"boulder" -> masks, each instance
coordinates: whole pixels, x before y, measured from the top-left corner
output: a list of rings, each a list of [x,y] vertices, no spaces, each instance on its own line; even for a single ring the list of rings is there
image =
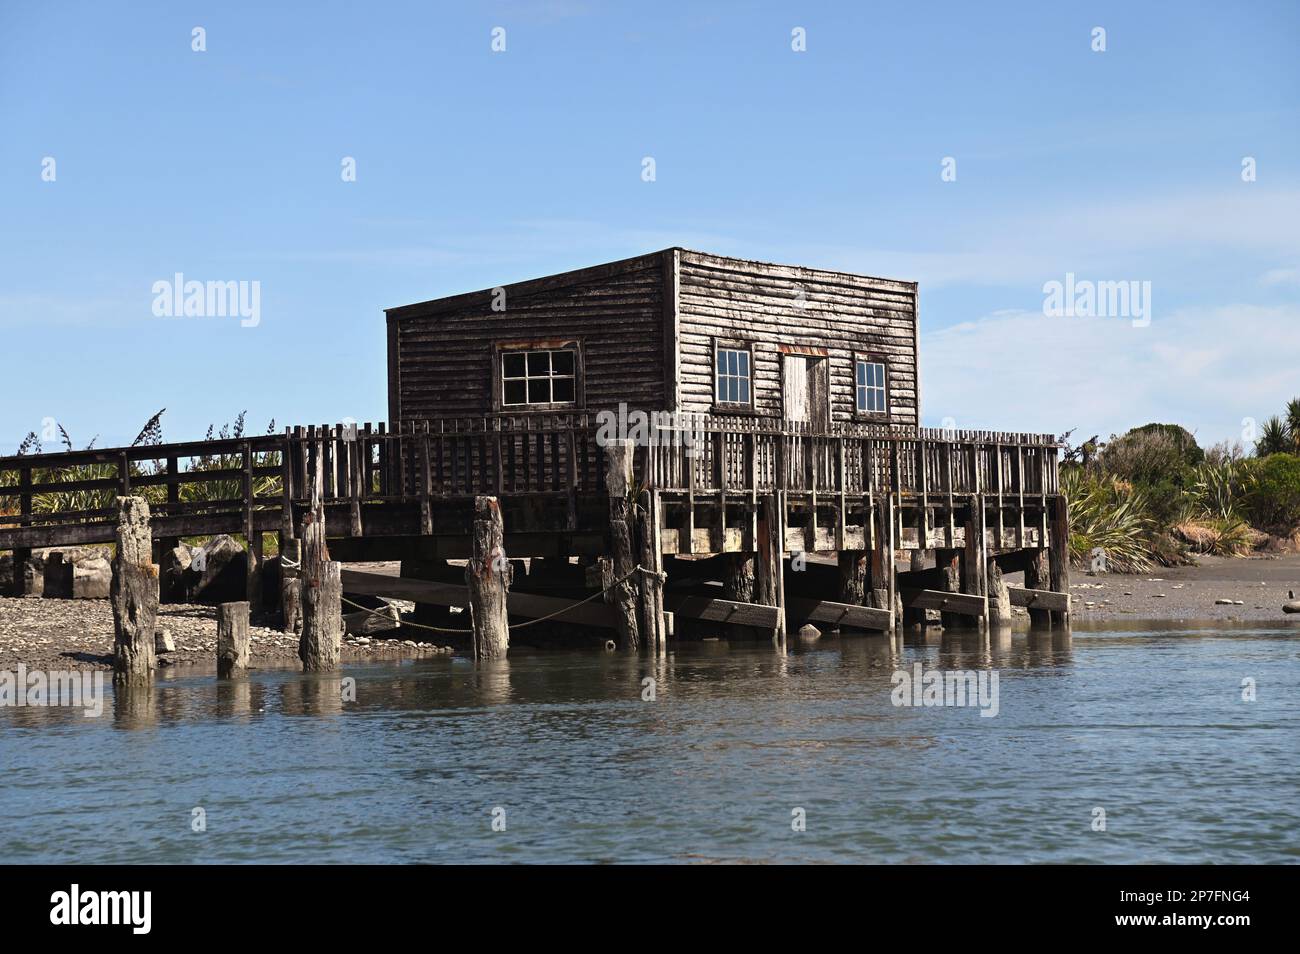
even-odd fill
[[[191,601],[212,604],[243,600],[246,590],[246,554],[242,545],[228,535],[222,534],[211,538],[201,547],[190,549],[190,563],[183,576],[185,587]]]
[[[811,624],[804,624],[798,631],[797,635],[800,640],[809,641],[813,641],[819,639],[823,633],[815,626]]]
[[[25,566],[25,595],[64,599],[107,599],[110,594],[112,571],[108,549],[100,547],[63,547],[35,551]]]
[[[187,573],[192,563],[192,551],[189,545],[180,543],[163,553],[160,569],[160,582],[161,592],[167,595],[168,602],[189,602]]]
[[[155,629],[155,653],[160,654],[174,652],[176,648],[175,643],[170,630],[163,628]]]

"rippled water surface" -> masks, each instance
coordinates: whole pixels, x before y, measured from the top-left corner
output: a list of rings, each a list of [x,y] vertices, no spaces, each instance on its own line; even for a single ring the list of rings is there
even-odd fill
[[[160,679],[155,688],[112,697],[98,720],[67,710],[0,709],[0,858],[7,862],[497,862],[508,861],[1296,862],[1300,857],[1300,643],[1290,630],[1101,631],[981,638],[979,634],[844,638],[779,654],[767,644],[712,642],[679,645],[665,660],[583,652],[513,653],[507,663],[477,668],[462,658],[357,667],[324,679],[286,670],[254,671],[245,682],[219,684],[211,673]],[[899,708],[891,703],[891,673],[919,662],[928,668],[997,670],[1000,712],[987,719],[975,708]],[[341,678],[355,677],[357,702],[342,702]],[[1242,701],[1244,678],[1256,680],[1258,701]],[[207,832],[191,831],[196,806],[206,813]],[[644,678],[656,679],[656,701],[642,701]],[[792,811],[806,812],[806,831],[792,831]],[[1092,831],[1096,808],[1105,810],[1106,832]],[[505,832],[492,830],[496,808],[504,809]]]

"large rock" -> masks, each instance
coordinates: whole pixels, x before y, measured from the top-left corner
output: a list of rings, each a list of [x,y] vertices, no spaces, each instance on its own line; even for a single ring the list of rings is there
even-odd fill
[[[246,567],[247,556],[242,545],[228,535],[223,534],[211,538],[202,547],[190,549],[190,564],[182,576],[191,601],[212,604],[242,600],[246,590]]]
[[[106,551],[86,548],[75,548],[49,552],[42,577],[45,597],[84,599],[105,599],[109,597],[112,578],[112,568]]]
[[[112,575],[109,557],[110,551],[102,547],[64,547],[35,550],[23,566],[25,596],[67,599],[105,599],[109,597]],[[10,577],[11,557],[5,566],[0,568],[0,574]]]
[[[187,572],[190,568],[192,561],[192,551],[190,546],[182,542],[176,546],[164,552],[162,556],[160,589],[168,602],[189,602]]]

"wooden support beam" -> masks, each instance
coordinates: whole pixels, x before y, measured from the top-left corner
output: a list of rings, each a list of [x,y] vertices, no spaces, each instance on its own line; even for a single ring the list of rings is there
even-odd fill
[[[399,577],[366,571],[344,570],[341,578],[345,593],[406,600],[442,606],[467,607],[469,602],[468,591],[464,584]],[[615,627],[615,614],[607,605],[596,601],[575,606],[571,599],[522,592],[512,589],[507,594],[508,615],[530,618],[554,615],[556,621],[577,625],[610,628]]]
[[[1057,593],[1049,590],[1014,587],[1007,587],[1009,605],[1030,608],[1031,614],[1035,612],[1046,613],[1050,611],[1065,612],[1069,610],[1069,594]]]
[[[249,626],[250,604],[246,600],[219,604],[217,619],[217,641],[216,646],[218,678],[228,679],[246,672],[250,655],[250,641]]]
[[[111,590],[111,601],[114,618],[114,680],[127,683],[146,683],[152,680],[155,667],[155,646],[154,631],[159,599],[159,581],[158,566],[152,562],[152,552],[149,505],[144,497],[121,496],[117,498],[118,518]]]
[[[790,597],[787,601],[787,615],[793,623],[816,622],[828,623],[835,627],[846,626],[864,630],[887,631],[891,628],[893,616],[889,610],[826,600]]]
[[[505,553],[503,523],[497,497],[480,496],[476,497],[472,529],[473,555],[466,565],[465,574],[473,635],[473,655],[476,661],[504,658],[508,652],[509,638],[507,598],[514,571]]]
[[[667,627],[664,617],[664,584],[667,576],[663,571],[660,537],[661,509],[657,490],[647,490],[642,492],[636,515],[636,527],[639,544],[640,565],[646,570],[633,580],[639,587],[639,603],[641,614],[639,621],[640,633],[647,647],[658,653],[666,650]]]
[[[712,622],[757,627],[773,631],[778,627],[781,611],[778,607],[723,599],[704,595],[667,592],[665,596],[665,606],[676,616],[704,620]]]
[[[903,606],[918,609],[939,609],[947,616],[951,614],[979,617],[984,613],[984,599],[958,592],[927,590],[902,590]]]

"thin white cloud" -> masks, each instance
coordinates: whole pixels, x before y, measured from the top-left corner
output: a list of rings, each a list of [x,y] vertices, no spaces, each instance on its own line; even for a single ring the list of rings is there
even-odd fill
[[[1112,318],[1048,318],[1037,312],[1004,312],[921,335],[922,410],[926,423],[938,424],[945,416],[955,418],[957,428],[1025,430],[1058,433],[1077,427],[1076,437],[1114,434],[1151,421],[1179,423],[1196,433],[1203,446],[1223,440],[1241,440],[1244,418],[1262,419],[1281,410],[1286,401],[1300,394],[1300,304],[1276,306],[1236,305],[1188,308],[1155,317],[1147,328],[1134,327],[1130,321]]]

